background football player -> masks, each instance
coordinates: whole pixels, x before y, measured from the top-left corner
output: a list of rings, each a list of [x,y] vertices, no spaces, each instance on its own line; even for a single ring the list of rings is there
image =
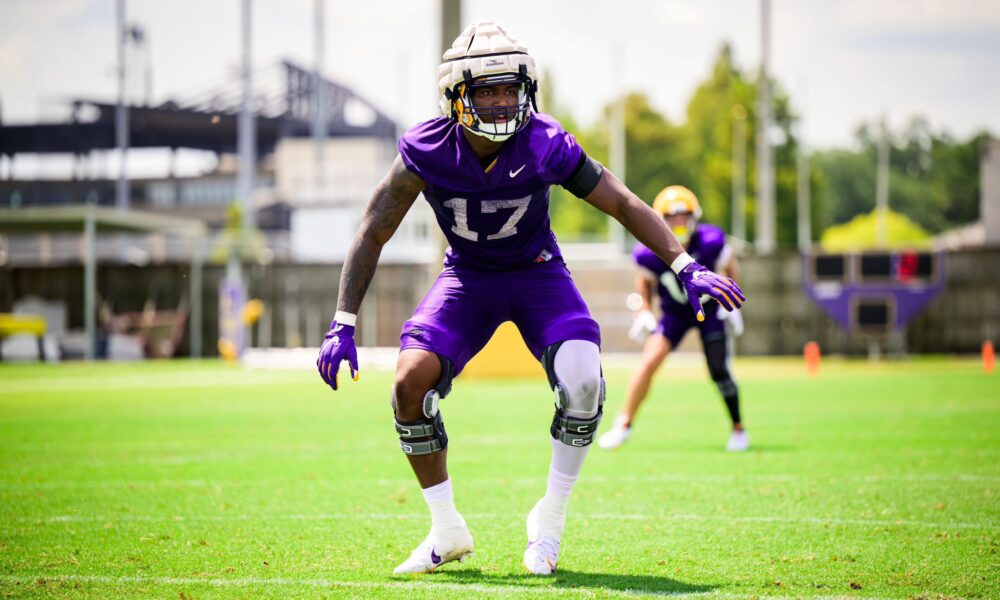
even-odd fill
[[[401,446],[419,482],[431,514],[431,532],[394,573],[425,573],[472,553],[473,541],[463,517],[457,512],[446,464],[448,441],[439,404],[466,363],[482,349],[501,322],[514,321],[530,351],[541,361],[557,400],[550,431],[552,455],[546,492],[530,512],[524,564],[532,574],[551,574],[556,568],[568,501],[601,418],[604,389],[599,355],[600,331],[571,278],[549,225],[548,186],[558,184],[616,219],[675,270],[694,310],[702,314],[699,296],[707,294],[732,310],[745,299],[736,284],[705,269],[687,254],[661,218],[585,152],[555,119],[535,109],[536,65],[526,48],[493,21],[482,21],[467,27],[445,54],[438,72],[443,116],[416,125],[399,139],[399,156],[371,198],[343,266],[336,314],[316,364],[324,380],[336,391],[338,365],[346,359],[355,378],[358,370],[354,337],[355,320],[383,247],[420,193],[431,206],[448,242],[443,270],[401,331],[401,347],[391,401]],[[484,418],[504,419],[502,406]]]
[[[655,253],[640,242],[635,245],[632,256],[639,268],[636,278],[636,290],[642,301],[629,334],[636,342],[646,338],[640,366],[632,375],[628,384],[623,408],[612,428],[598,439],[599,446],[608,449],[617,448],[628,440],[640,406],[648,394],[653,376],[668,355],[678,344],[690,328],[695,327],[699,331],[710,375],[720,391],[732,422],[732,431],[726,447],[729,451],[745,451],[749,446],[749,437],[742,424],[739,405],[739,389],[730,372],[727,333],[724,319],[729,319],[735,336],[742,334],[743,324],[740,311],[709,311],[704,320],[698,320],[688,307],[687,293],[669,266]],[[670,186],[659,192],[652,208],[666,220],[674,234],[691,256],[709,268],[722,272],[732,279],[737,279],[737,266],[732,249],[726,242],[725,234],[719,227],[699,222],[702,212],[698,198],[684,186]],[[654,287],[659,298],[661,317],[657,320],[652,307]]]

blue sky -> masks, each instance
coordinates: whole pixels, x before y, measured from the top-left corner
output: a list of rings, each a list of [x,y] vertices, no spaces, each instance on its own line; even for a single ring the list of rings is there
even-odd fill
[[[984,128],[1000,133],[1000,2],[981,0],[838,0],[772,0],[772,70],[792,96],[808,144],[819,147],[850,144],[855,126],[886,111],[895,126],[918,114],[929,118],[933,127],[963,137]],[[500,2],[465,0],[463,21],[493,17],[523,41],[552,79],[556,95],[582,123],[593,122],[602,105],[624,89],[647,92],[656,107],[675,120],[683,119],[684,106],[724,40],[732,43],[739,65],[754,68],[759,56],[759,6],[756,0],[507,0]],[[114,0],[0,0],[0,98],[5,123],[59,116],[63,99],[76,96],[115,98]],[[435,69],[438,61],[438,0],[327,0],[326,73],[350,85],[406,125],[436,115]],[[129,0],[130,19],[145,26],[151,40],[155,101],[204,89],[234,74],[239,62],[239,0]],[[255,0],[254,53],[258,66],[287,58],[309,65],[313,62],[312,0]],[[615,74],[610,59],[614,46],[622,48],[623,68]]]

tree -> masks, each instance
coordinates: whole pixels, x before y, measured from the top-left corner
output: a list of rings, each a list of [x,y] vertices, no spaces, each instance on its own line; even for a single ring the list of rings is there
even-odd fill
[[[706,220],[728,230],[732,221],[731,209],[734,106],[745,109],[747,170],[746,174],[748,238],[754,239],[757,179],[755,146],[757,82],[736,66],[730,45],[722,45],[707,79],[697,86],[687,103],[684,123],[672,123],[639,92],[625,95],[627,185],[648,203],[666,185],[680,184],[691,188],[701,200]],[[934,132],[926,119],[916,117],[890,139],[890,207],[928,231],[935,232],[974,220],[978,217],[980,147],[987,134],[982,133],[965,142],[957,142],[945,134]],[[874,209],[877,149],[880,133],[873,124],[863,124],[856,130],[856,148],[815,151],[810,160],[811,216],[814,237],[831,225],[842,224]],[[777,241],[780,247],[793,247],[796,240],[797,155],[800,145],[794,134],[795,119],[790,98],[778,81],[772,81],[773,127],[770,137],[774,146]],[[556,230],[569,239],[604,238],[608,219],[557,186],[552,190],[552,218]],[[552,110],[595,159],[607,164],[611,104],[607,107],[593,128],[578,128],[569,113],[552,100],[552,85],[544,86]]]
[[[811,163],[820,173],[819,197],[820,215],[820,231],[832,225],[845,223],[857,215],[871,211],[874,207],[876,184],[874,162],[875,158],[873,154],[840,149],[814,152]]]
[[[553,229],[562,240],[573,241],[584,241],[594,239],[604,239],[607,229],[607,216],[559,186],[551,186],[550,191],[550,217]],[[578,140],[589,155],[606,164],[607,154],[607,143],[600,144],[593,133],[589,134],[577,124],[568,109],[560,104],[555,93],[556,86],[551,75],[543,75],[547,80],[545,85],[540,86],[539,108],[555,117],[566,130],[578,136]]]
[[[880,246],[878,239],[878,217],[875,211],[857,216],[847,223],[828,228],[823,234],[821,243],[824,250],[830,252],[839,252],[863,250]],[[889,210],[886,214],[886,248],[922,248],[930,245],[930,236],[926,231],[902,214]]]
[[[684,137],[693,177],[689,187],[698,194],[703,206],[706,219],[728,230],[732,221],[733,127],[737,107],[742,107],[746,113],[747,173],[747,226],[752,238],[756,205],[756,152],[754,142],[758,128],[756,104],[758,84],[735,65],[731,47],[725,43],[720,49],[708,79],[697,87],[687,105]],[[772,81],[773,127],[771,138],[774,144],[775,194],[777,221],[776,237],[779,245],[794,246],[796,233],[796,163],[798,143],[794,134],[795,117],[792,113],[788,96],[776,81]]]
[[[979,151],[987,133],[982,133],[965,142],[957,142],[946,134],[934,132],[925,117],[914,117],[898,132],[888,132],[889,154],[889,206],[930,232],[939,232],[977,219],[979,198]],[[877,154],[880,133],[874,124],[864,123],[856,130],[857,150],[838,149],[817,153],[815,162],[822,174],[821,196],[827,209],[824,215],[826,225],[840,224],[873,209],[875,201]]]

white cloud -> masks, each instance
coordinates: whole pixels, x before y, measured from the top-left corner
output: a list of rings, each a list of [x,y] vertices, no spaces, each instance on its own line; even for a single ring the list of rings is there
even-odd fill
[[[949,29],[1000,28],[1000,3],[990,0],[907,0],[903,2],[888,0],[875,1],[869,0],[840,0],[828,3],[840,16],[844,24],[852,29],[871,30],[899,30],[929,33]]]
[[[25,63],[28,57],[30,45],[26,34],[22,33],[16,33],[16,34],[0,39],[0,70],[8,72],[15,76],[21,75],[19,67]],[[9,81],[6,84],[11,85]]]

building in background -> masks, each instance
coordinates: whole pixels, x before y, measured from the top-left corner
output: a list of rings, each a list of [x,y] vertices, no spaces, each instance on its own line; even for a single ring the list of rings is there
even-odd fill
[[[313,72],[287,62],[258,70],[253,105],[256,123],[257,173],[253,200],[255,225],[261,230],[270,257],[279,261],[342,262],[373,188],[386,173],[396,153],[397,125],[368,101],[342,85],[328,79],[320,79],[326,130],[321,142],[313,137],[315,80]],[[225,226],[228,209],[237,196],[237,128],[240,94],[239,82],[234,80],[157,106],[130,105],[128,134],[130,150],[160,149],[165,176],[129,179],[128,185],[129,205],[132,209],[195,218],[218,230]],[[115,179],[108,174],[115,146],[115,104],[80,99],[69,102],[68,119],[62,122],[0,125],[0,209],[89,204],[115,206]],[[51,264],[79,262],[79,243],[75,234],[37,235],[0,238],[0,262],[15,264]],[[191,245],[178,244],[154,235],[98,240],[99,261],[142,263],[188,259]],[[431,230],[432,211],[421,201],[386,250],[384,261],[425,262],[436,260],[439,251]],[[205,166],[197,175],[176,176],[175,162],[179,153],[189,150],[201,151]],[[32,176],[19,178],[19,163],[52,164],[59,168],[36,169]]]
[[[376,186],[387,173],[397,153],[393,139],[371,136],[328,139],[321,152],[322,164],[315,160],[317,151],[313,140],[298,138],[285,138],[278,143],[273,160],[275,179],[273,194],[289,207],[290,218],[289,229],[291,257],[297,262],[343,262],[350,244],[359,227],[364,207]],[[430,263],[440,259],[440,249],[434,231],[433,213],[427,203],[419,198],[381,254],[380,261],[396,263]]]
[[[941,249],[950,250],[971,249],[987,246],[1000,248],[1000,140],[988,137],[982,144],[980,154],[980,217],[978,221],[949,230],[935,236],[935,245]]]

